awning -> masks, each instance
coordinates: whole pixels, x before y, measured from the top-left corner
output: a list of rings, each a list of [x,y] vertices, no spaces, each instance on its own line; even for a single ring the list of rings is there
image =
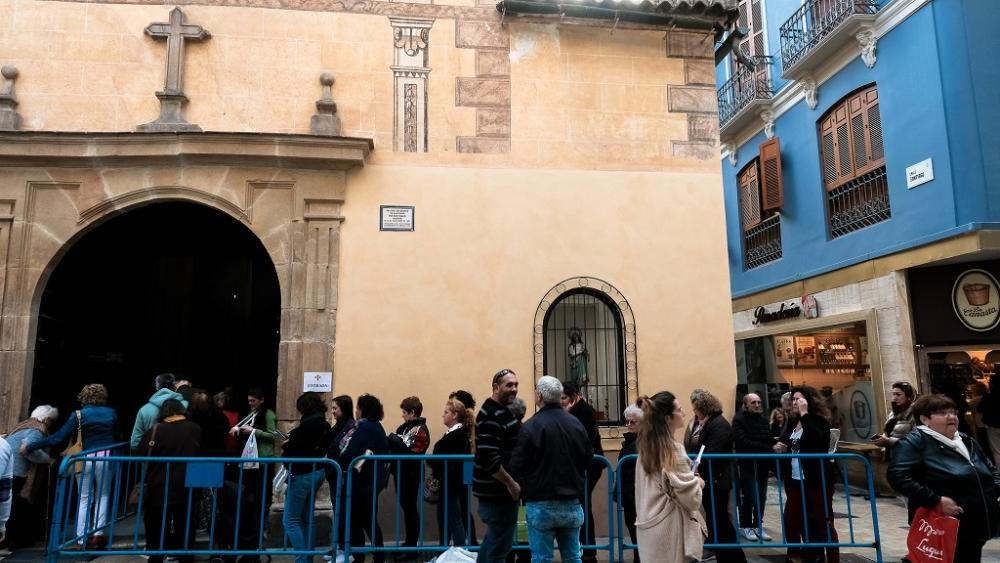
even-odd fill
[[[543,15],[614,20],[671,27],[701,29],[710,29],[717,23],[733,19],[737,13],[737,0],[502,0],[497,5],[497,10],[506,15]]]

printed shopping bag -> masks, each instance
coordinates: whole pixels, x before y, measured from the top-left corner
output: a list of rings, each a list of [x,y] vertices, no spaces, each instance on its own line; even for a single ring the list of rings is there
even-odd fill
[[[960,521],[937,510],[922,507],[917,509],[912,521],[907,538],[908,557],[911,563],[953,563],[957,541],[957,537]]]
[[[258,447],[255,432],[251,432],[241,454],[241,458],[258,458]],[[243,469],[259,469],[259,462],[248,462],[243,464]]]

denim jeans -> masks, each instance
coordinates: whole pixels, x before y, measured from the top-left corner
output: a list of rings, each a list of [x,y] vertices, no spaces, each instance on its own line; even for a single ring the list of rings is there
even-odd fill
[[[322,469],[308,473],[289,476],[289,483],[286,493],[283,520],[286,534],[294,550],[305,550],[312,549],[310,543],[312,539],[308,535],[315,536],[316,531],[310,529],[314,512],[313,508],[316,494],[326,476]],[[298,554],[295,558],[295,563],[308,563],[312,561],[312,557]]]
[[[445,499],[443,489],[440,501],[437,506],[437,513],[442,545],[449,545],[449,540],[456,546],[464,546],[468,544],[463,517],[464,512],[462,505],[467,502],[465,488],[458,491],[448,491],[448,497]],[[445,514],[447,508],[447,521]]]
[[[580,530],[584,520],[583,508],[577,499],[570,500],[553,500],[528,502],[526,510],[529,542],[532,552],[532,563],[548,563],[553,561],[553,539],[557,542],[564,563],[580,563],[581,555]]]
[[[512,501],[491,502],[480,500],[478,508],[479,518],[486,524],[487,529],[480,545],[480,549],[477,555],[477,563],[503,563],[512,546],[514,541],[519,503]]]

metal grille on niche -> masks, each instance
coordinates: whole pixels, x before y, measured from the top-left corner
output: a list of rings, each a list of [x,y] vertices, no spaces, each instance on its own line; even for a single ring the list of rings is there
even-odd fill
[[[562,295],[546,312],[544,320],[544,373],[556,377],[564,382],[576,382],[585,398],[596,409],[599,426],[614,426],[622,424],[622,411],[626,404],[624,332],[621,314],[616,306],[599,293],[588,289],[579,289]]]

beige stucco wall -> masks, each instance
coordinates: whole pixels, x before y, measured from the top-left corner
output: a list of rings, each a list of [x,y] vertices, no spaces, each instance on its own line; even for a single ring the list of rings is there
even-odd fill
[[[469,1],[443,5],[371,2],[351,13],[340,3],[319,1],[294,9],[184,5],[188,21],[212,32],[209,41],[188,44],[185,57],[186,118],[207,131],[308,134],[322,71],[335,73],[333,92],[346,136],[372,138],[375,146],[365,165],[324,184],[323,175],[261,166],[246,174],[187,172],[182,185],[228,199],[237,211],[254,208],[245,220],[270,248],[289,243],[277,256],[284,308],[308,309],[288,263],[301,245],[308,198],[329,198],[338,215],[339,257],[328,310],[337,317],[331,342],[337,393],[375,392],[386,402],[391,426],[399,399],[414,393],[423,397],[435,434],[440,434],[439,409],[448,392],[462,386],[483,399],[493,371],[512,366],[531,387],[533,319],[540,300],[557,282],[579,275],[607,280],[627,298],[635,318],[639,393],[670,389],[684,397],[692,387],[709,387],[732,405],[734,359],[710,39],[676,30],[618,28],[602,23],[525,23]],[[170,7],[159,5],[0,0],[0,63],[18,66],[18,108],[27,131],[124,132],[157,118],[166,46],[142,33],[149,23],[166,21]],[[104,200],[155,186],[142,165],[132,171],[30,169],[4,170],[0,190],[11,202],[14,228],[23,221],[27,237],[54,220],[69,229],[26,260],[34,274],[19,281],[25,295],[36,295],[34,282],[66,241],[85,226],[78,214]],[[392,15],[433,20],[428,37],[427,152],[395,151]],[[63,206],[26,215],[26,184],[54,179],[80,186]],[[379,204],[415,205],[416,232],[378,232]],[[250,178],[289,183],[291,196],[279,211],[269,211],[264,199],[251,206]],[[321,369],[325,356],[304,351],[281,369]],[[25,328],[8,340],[11,354],[27,354],[33,346]],[[302,326],[315,331],[318,324],[283,318],[282,332]],[[30,310],[11,311],[3,313],[23,323]]]

